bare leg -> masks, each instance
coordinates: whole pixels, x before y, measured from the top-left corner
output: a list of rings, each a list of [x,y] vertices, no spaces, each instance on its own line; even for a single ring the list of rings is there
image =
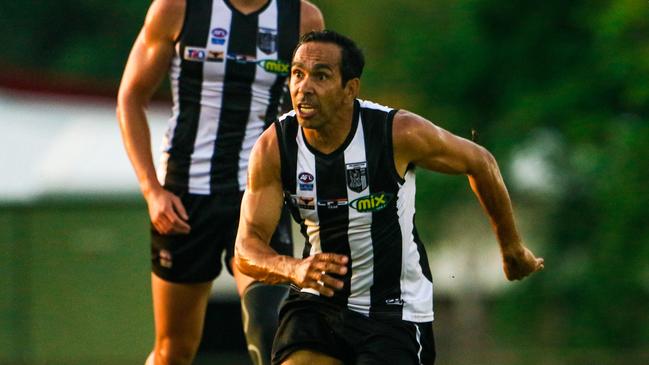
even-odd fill
[[[290,354],[286,360],[281,365],[311,365],[315,364],[322,365],[343,365],[343,362],[340,360],[318,352],[309,350],[299,350]]]
[[[205,314],[211,286],[211,282],[194,284],[181,284],[168,282],[161,279],[154,274],[151,274],[156,338],[154,351],[147,360],[147,365],[151,359],[151,365],[189,365],[195,357],[202,335]]]

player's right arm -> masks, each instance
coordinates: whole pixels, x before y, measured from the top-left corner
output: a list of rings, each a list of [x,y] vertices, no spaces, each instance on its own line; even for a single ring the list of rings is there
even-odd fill
[[[319,253],[303,259],[299,259],[279,254],[270,247],[269,242],[279,220],[283,202],[283,196],[279,150],[275,128],[271,126],[262,135],[256,143],[251,153],[248,172],[248,184],[242,202],[240,219],[235,247],[235,263],[242,273],[267,284],[292,283],[301,288],[312,288],[326,296],[332,296],[334,291],[343,288],[343,283],[329,274],[343,275],[347,272],[347,256],[330,253]]]
[[[190,228],[186,221],[188,217],[179,198],[163,188],[157,179],[151,151],[151,139],[146,113],[149,101],[167,72],[174,52],[174,43],[182,28],[185,9],[185,0],[154,0],[150,6],[143,26],[131,50],[122,78],[118,94],[117,115],[124,145],[139,182],[140,188],[147,203],[151,220],[157,231],[163,234],[178,233],[188,233]]]

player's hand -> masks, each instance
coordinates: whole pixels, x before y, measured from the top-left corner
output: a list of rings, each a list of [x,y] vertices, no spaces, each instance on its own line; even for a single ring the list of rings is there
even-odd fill
[[[505,274],[508,280],[520,280],[533,273],[544,269],[544,258],[536,258],[534,254],[530,250],[523,246],[521,246],[510,252],[503,252],[503,266]]]
[[[172,193],[162,188],[160,188],[146,197],[150,218],[155,229],[161,234],[167,235],[170,234],[186,234],[190,232],[190,227],[188,223],[188,216],[184,207],[179,197]]]
[[[309,288],[317,290],[320,294],[329,297],[333,296],[336,290],[342,289],[344,285],[343,281],[336,278],[332,275],[345,275],[348,270],[347,264],[349,260],[347,256],[331,253],[319,253],[308,257],[300,261],[295,269],[293,283],[302,288]]]

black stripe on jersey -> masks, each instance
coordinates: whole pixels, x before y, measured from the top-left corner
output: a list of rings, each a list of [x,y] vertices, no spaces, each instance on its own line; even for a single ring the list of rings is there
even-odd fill
[[[429,281],[433,282],[432,278],[432,274],[431,272],[427,254],[423,243],[420,238],[415,223],[416,219],[415,218],[416,215],[413,215],[413,232],[414,242],[416,243],[418,251],[420,258],[419,263],[423,274]]]
[[[402,237],[397,208],[397,196],[393,196],[388,206],[383,209],[372,213],[372,220],[371,233],[374,257],[374,283],[371,289],[371,301],[370,316],[390,314],[401,317],[402,307],[400,287],[402,255]],[[369,158],[368,169],[371,173],[369,186],[371,194],[383,192],[399,192],[399,186],[392,173],[394,162],[392,158],[392,145],[387,143],[387,133],[391,133],[391,129],[387,128],[386,124],[391,126],[391,121],[394,114],[374,109],[363,109],[362,116],[363,123],[366,149],[367,156],[380,156],[380,158]]]
[[[345,255],[351,259],[351,254],[348,233],[349,221],[348,204],[337,204],[338,201],[347,199],[346,172],[344,153],[335,153],[327,156],[320,154],[315,154],[317,200],[316,204],[319,222],[319,234],[322,251]],[[351,260],[348,263],[348,273],[343,277],[333,276],[343,280],[344,286],[342,290],[336,292],[333,301],[346,306],[351,288]]]
[[[184,24],[181,36],[183,46],[178,50],[181,64],[178,82],[178,94],[179,112],[172,138],[167,170],[174,174],[166,173],[164,186],[188,186],[189,178],[189,170],[197,132],[200,113],[200,107],[203,73],[203,63],[199,62],[187,61],[183,58],[186,46],[204,47],[207,41],[212,11],[212,0],[207,1],[187,1],[185,19],[193,19],[193,24]]]
[[[217,135],[211,162],[211,179],[210,184],[212,192],[223,192],[230,193],[239,191],[238,175],[239,167],[239,157],[249,117],[252,97],[252,84],[255,78],[256,64],[252,62],[241,62],[231,59],[226,59],[221,110]],[[230,30],[230,36],[227,53],[231,55],[256,58],[256,54],[258,19],[258,13],[244,15],[237,11],[233,11]]]
[[[275,127],[280,154],[281,174],[284,197],[284,201],[296,222],[302,221],[297,205],[293,203],[291,198],[296,192],[296,179],[295,175],[297,167],[297,145],[295,140],[298,124],[292,119],[288,118],[280,122],[275,122]],[[293,120],[293,124],[288,122]]]
[[[284,62],[290,64],[293,51],[299,39],[300,29],[300,8],[301,4],[300,0],[277,0],[278,14],[278,58]],[[282,95],[287,75],[277,75],[276,79],[270,90],[270,101],[265,114],[265,119],[266,125],[270,125],[277,117],[280,106],[281,97],[290,98],[290,94],[286,94]]]

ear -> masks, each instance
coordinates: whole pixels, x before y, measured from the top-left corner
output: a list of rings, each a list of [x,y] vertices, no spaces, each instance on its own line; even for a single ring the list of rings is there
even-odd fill
[[[355,78],[348,80],[344,88],[344,92],[348,100],[353,100],[358,97],[360,89],[360,79],[358,78]]]

